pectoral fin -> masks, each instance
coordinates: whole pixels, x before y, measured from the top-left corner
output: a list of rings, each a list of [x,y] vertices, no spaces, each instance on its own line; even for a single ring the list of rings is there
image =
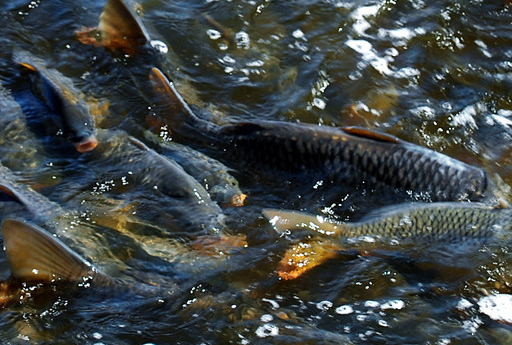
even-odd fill
[[[340,128],[345,132],[349,134],[363,138],[379,141],[385,142],[396,143],[402,143],[402,141],[398,138],[389,134],[375,131],[366,128],[355,126],[350,126]]]
[[[315,232],[327,235],[336,235],[340,233],[340,225],[326,220],[320,216],[307,214],[300,212],[282,210],[272,209],[264,209],[262,213],[270,222],[279,233],[282,233],[288,230],[301,229],[309,229]]]
[[[295,244],[287,251],[277,267],[277,272],[280,278],[286,280],[291,280],[296,278],[315,267],[338,255],[338,251],[342,248],[331,240],[327,239],[313,238]]]
[[[63,281],[76,281],[96,274],[96,270],[85,260],[59,240],[51,235],[43,229],[26,221],[12,218],[8,218],[3,221],[1,230],[8,259],[13,277],[25,282],[45,282],[47,283],[62,280]]]

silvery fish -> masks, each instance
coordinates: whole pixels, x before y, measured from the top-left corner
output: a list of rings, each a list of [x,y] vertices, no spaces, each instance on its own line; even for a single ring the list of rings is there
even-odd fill
[[[372,185],[385,186],[426,196],[431,200],[439,201],[448,200],[473,200],[482,198],[487,186],[487,174],[481,169],[467,164],[448,156],[402,140],[387,134],[356,127],[334,127],[272,121],[250,121],[224,125],[218,125],[200,118],[184,100],[173,85],[159,69],[153,67],[150,76],[161,121],[173,131],[173,138],[191,140],[196,143],[201,139],[208,144],[214,143],[235,156],[237,160],[246,163],[294,173],[313,171],[335,181],[350,183],[363,182]]]
[[[322,217],[299,212],[267,209],[262,212],[278,232],[303,230],[320,235],[311,241],[299,243],[289,250],[280,264],[279,271],[280,276],[285,279],[293,279],[312,268],[335,256],[337,251],[353,247],[365,250],[373,250],[381,248],[399,250],[408,246],[425,245],[429,246],[451,244],[461,244],[471,246],[481,246],[491,238],[497,238],[512,231],[512,209],[495,209],[482,204],[472,203],[444,202],[440,203],[409,204],[378,210],[355,222],[335,222],[327,220]]]
[[[56,115],[56,134],[62,135],[74,145],[77,151],[81,153],[93,150],[97,145],[97,140],[95,136],[95,129],[90,107],[83,99],[79,97],[80,93],[70,80],[54,69],[47,69],[35,58],[27,53],[16,52],[13,59],[18,63],[22,70],[29,78],[32,92],[52,113]]]

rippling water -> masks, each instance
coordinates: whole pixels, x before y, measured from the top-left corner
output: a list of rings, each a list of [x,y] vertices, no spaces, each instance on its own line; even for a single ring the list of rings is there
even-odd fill
[[[244,207],[222,207],[227,234],[247,236],[247,246],[195,251],[187,220],[202,216],[195,209],[176,217],[186,207],[174,204],[165,196],[150,198],[152,186],[165,186],[165,177],[141,167],[139,180],[114,147],[120,130],[143,139],[139,126],[153,110],[138,82],[144,61],[113,56],[98,47],[81,45],[75,38],[75,30],[96,25],[105,1],[17,0],[0,3],[1,19],[0,162],[15,171],[21,183],[29,184],[62,208],[56,226],[73,247],[109,275],[125,278],[135,286],[146,281],[163,288],[157,295],[119,293],[97,289],[35,289],[33,298],[0,311],[0,338],[7,343],[97,344],[142,343],[167,344],[333,343],[376,344],[509,344],[512,340],[511,325],[491,319],[476,303],[482,296],[511,293],[510,248],[506,243],[490,243],[478,251],[432,250],[427,247],[413,258],[399,252],[380,258],[347,253],[293,281],[277,280],[275,269],[290,241],[277,235],[261,214],[262,208],[271,207],[322,213],[341,220],[356,219],[380,206],[398,202],[371,190],[350,191],[317,181],[305,185],[255,169],[248,170],[225,157],[248,200]],[[394,0],[382,1],[303,0],[299,1],[145,0],[136,7],[152,38],[167,43],[166,71],[187,101],[211,112],[218,123],[244,119],[264,119],[332,125],[359,125],[383,131],[486,169],[495,188],[496,198],[512,204],[512,174],[510,156],[512,145],[512,8],[503,1]],[[103,141],[94,153],[79,155],[71,147],[44,133],[44,108],[32,98],[25,82],[12,73],[11,51],[27,50],[72,80],[88,100],[104,110],[95,119]],[[221,158],[214,148],[191,146],[210,157]],[[9,275],[6,257],[0,257],[2,279]],[[160,137],[167,141],[173,134],[163,129]],[[169,295],[178,285],[179,293]]]

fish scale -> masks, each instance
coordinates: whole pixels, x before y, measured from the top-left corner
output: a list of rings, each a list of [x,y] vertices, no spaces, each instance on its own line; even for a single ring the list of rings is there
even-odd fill
[[[153,67],[150,77],[153,83],[154,90],[161,98],[163,89],[167,92],[163,96],[168,98],[169,122],[176,123],[179,118],[182,122],[175,125],[173,134],[177,140],[190,140],[196,145],[201,142],[207,145],[215,144],[240,164],[248,165],[268,171],[273,169],[293,173],[311,172],[316,177],[333,177],[338,182],[347,184],[358,183],[369,183],[373,185],[406,191],[426,196],[435,201],[464,200],[478,200],[482,198],[487,188],[487,174],[482,170],[440,153],[399,139],[388,134],[357,127],[339,127],[322,126],[310,124],[257,120],[224,125],[218,125],[197,116],[159,69]]]
[[[421,206],[407,207],[389,212],[385,212],[381,217],[373,215],[357,222],[339,224],[339,236],[348,237],[369,236],[396,239],[412,238],[416,241],[422,238],[428,239],[432,242],[455,241],[459,242],[464,239],[481,240],[489,237],[497,225],[508,230],[512,230],[512,209],[500,209],[494,210],[482,206],[439,203],[439,205],[433,204]]]

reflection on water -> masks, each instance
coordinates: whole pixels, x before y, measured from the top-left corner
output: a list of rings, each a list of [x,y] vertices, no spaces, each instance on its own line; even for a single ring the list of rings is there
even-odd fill
[[[102,289],[37,287],[22,302],[11,305],[0,313],[0,336],[8,343],[100,344],[121,343],[247,344],[252,343],[437,343],[511,343],[510,315],[496,321],[491,296],[501,303],[510,295],[512,258],[508,241],[490,243],[478,250],[426,249],[413,257],[399,251],[369,257],[350,249],[297,279],[286,281],[278,279],[275,269],[292,242],[278,235],[260,213],[263,208],[291,209],[321,214],[340,220],[354,220],[379,207],[402,201],[362,188],[352,189],[318,180],[309,183],[243,167],[228,159],[223,160],[247,197],[244,207],[228,207],[202,193],[212,192],[211,179],[201,178],[191,192],[161,165],[154,169],[142,154],[123,149],[116,135],[124,131],[172,159],[223,158],[213,147],[188,143],[199,152],[189,156],[176,145],[173,154],[143,132],[154,110],[144,82],[151,59],[112,55],[99,47],[82,45],[75,37],[75,31],[96,25],[105,1],[20,1],[0,3],[2,21],[0,63],[0,162],[14,172],[16,180],[40,192],[45,203],[55,202],[59,214],[47,221],[48,229],[62,236],[77,251],[106,272],[135,284],[148,283],[170,291],[180,284],[180,292],[173,295],[116,294]],[[512,203],[510,154],[512,145],[512,8],[503,1],[411,1],[248,1],[142,1],[135,8],[153,40],[164,41],[168,48],[163,59],[165,71],[188,102],[201,108],[216,123],[245,119],[264,119],[332,125],[357,125],[378,129],[486,169],[499,199]],[[43,125],[48,111],[29,95],[25,82],[11,61],[12,51],[28,51],[73,81],[88,102],[96,107],[95,121],[102,139],[96,151],[81,156],[63,139],[34,128]],[[4,253],[0,257],[0,273],[4,279],[10,274]],[[173,128],[161,127],[161,142],[172,140]],[[203,208],[188,208],[190,198],[201,198]],[[185,230],[214,227],[222,234]],[[2,206],[2,217],[20,212]],[[171,197],[161,189],[174,189],[183,188]]]

